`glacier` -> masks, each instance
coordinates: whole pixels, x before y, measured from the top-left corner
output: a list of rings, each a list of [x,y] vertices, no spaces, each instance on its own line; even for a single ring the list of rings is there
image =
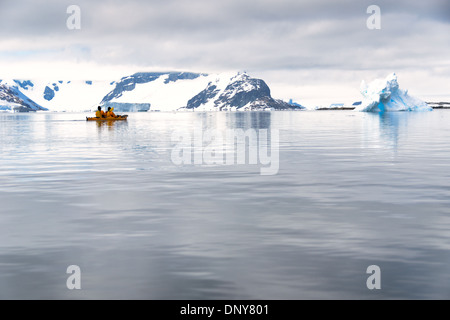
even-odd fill
[[[392,73],[384,79],[377,79],[368,84],[363,80],[360,87],[361,94],[364,96],[363,101],[355,107],[355,111],[372,112],[384,112],[407,111],[432,111],[433,109],[425,102],[419,99],[409,95],[407,90],[400,89],[396,74]]]
[[[151,104],[149,103],[125,103],[111,102],[107,102],[102,105],[103,106],[105,110],[110,107],[114,109],[114,112],[146,112],[150,110]]]
[[[3,79],[2,84],[6,85],[13,90],[19,98],[23,95],[44,110],[75,112],[95,110],[106,93],[110,91],[114,88],[113,83],[109,81],[61,80],[52,81],[36,78],[34,79],[19,80],[15,79]]]

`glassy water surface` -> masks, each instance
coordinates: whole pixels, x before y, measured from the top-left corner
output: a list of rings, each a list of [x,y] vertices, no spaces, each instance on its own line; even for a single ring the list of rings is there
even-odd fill
[[[365,114],[348,111],[304,112],[207,113],[132,113],[127,122],[105,123],[85,122],[86,114],[52,113],[26,114],[0,114],[0,299],[392,299],[450,299],[450,112],[441,110],[428,113]],[[260,175],[260,165],[237,165],[175,164],[173,131],[202,132],[213,129],[219,132],[241,129],[279,131],[279,169],[276,175]],[[82,273],[82,290],[67,290],[68,265],[79,265]],[[381,290],[367,290],[367,270],[371,264],[381,267]]]

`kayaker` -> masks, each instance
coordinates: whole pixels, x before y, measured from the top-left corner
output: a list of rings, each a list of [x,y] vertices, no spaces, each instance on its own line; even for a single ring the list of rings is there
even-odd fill
[[[108,107],[108,112],[107,110],[106,117],[109,118],[114,118],[118,117],[114,114],[114,111],[113,113],[114,108]]]
[[[99,118],[104,118],[106,117],[106,113],[105,112],[101,110],[101,106],[98,106],[98,110],[96,112],[96,117]]]

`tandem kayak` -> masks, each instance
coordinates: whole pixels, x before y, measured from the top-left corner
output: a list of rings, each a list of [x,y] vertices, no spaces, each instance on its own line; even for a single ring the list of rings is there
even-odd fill
[[[112,117],[108,118],[104,118],[90,117],[86,117],[86,121],[114,121],[123,120],[127,120],[128,115],[123,115],[113,118]]]

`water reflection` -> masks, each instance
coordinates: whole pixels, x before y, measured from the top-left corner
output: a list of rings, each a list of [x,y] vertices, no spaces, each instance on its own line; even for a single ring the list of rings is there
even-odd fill
[[[400,125],[407,126],[408,119],[408,115],[404,113],[394,112],[385,112],[379,114],[380,120],[379,118],[380,124],[380,136],[383,141],[385,141],[386,145],[396,150],[397,150],[399,140],[400,132]]]
[[[121,129],[125,128],[128,126],[128,122],[125,120],[126,121],[119,120],[121,121],[111,120],[108,120],[104,121],[95,121],[98,129],[99,129],[99,132],[105,128],[106,128],[111,131],[116,129],[116,127],[121,127]]]
[[[379,148],[392,149],[393,151],[397,151],[399,140],[403,132],[404,133],[408,133],[404,130],[408,125],[408,121],[411,114],[407,112],[383,112],[379,113],[368,113],[363,116],[364,121],[362,122],[364,135],[361,137],[365,148]]]
[[[200,112],[188,114],[194,116],[194,121],[196,128],[200,127],[204,130],[217,129],[245,129],[243,130],[252,129],[269,129],[271,126],[271,112],[262,111],[260,112]]]
[[[227,127],[233,129],[242,129],[246,130],[251,128],[252,129],[269,129],[271,125],[271,112],[266,112],[263,111],[259,112],[231,112],[226,114],[227,118]]]

